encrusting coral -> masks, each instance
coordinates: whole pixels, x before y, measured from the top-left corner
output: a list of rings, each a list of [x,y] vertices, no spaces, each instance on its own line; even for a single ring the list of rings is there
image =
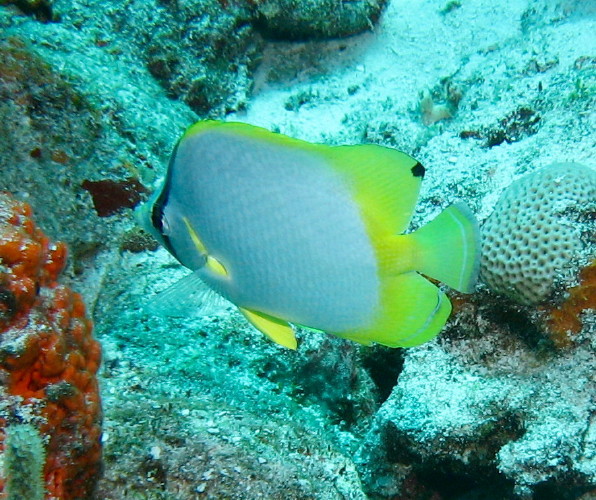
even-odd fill
[[[563,303],[548,312],[548,318],[546,322],[546,328],[551,338],[556,345],[560,347],[566,347],[572,344],[572,337],[580,333],[583,327],[582,314],[587,313],[589,310],[596,311],[596,259],[591,264],[582,269],[579,275],[579,283],[575,286],[568,289],[567,292],[568,296]]]
[[[92,336],[92,323],[86,316],[85,307],[81,297],[65,286],[58,284],[57,279],[65,264],[67,252],[64,243],[52,243],[33,222],[29,205],[14,200],[8,193],[0,193],[0,400],[0,453],[6,453],[7,437],[14,426],[29,425],[38,431],[44,444],[43,486],[47,497],[64,499],[91,498],[101,467],[101,408],[96,376],[101,354],[99,343]],[[20,487],[16,479],[19,470],[12,470],[5,456],[4,469],[0,473],[0,498],[12,494],[8,489]]]

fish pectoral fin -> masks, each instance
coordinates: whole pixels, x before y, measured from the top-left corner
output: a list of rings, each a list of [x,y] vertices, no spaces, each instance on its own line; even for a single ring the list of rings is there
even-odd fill
[[[224,277],[228,277],[229,273],[223,264],[218,260],[210,255],[208,255],[206,262],[206,267],[215,274]]]
[[[201,279],[198,272],[193,272],[162,291],[150,299],[148,303],[144,306],[145,310],[155,315],[169,317],[203,316],[215,314],[230,305],[229,302],[207,286]]]
[[[297,342],[295,336],[294,331],[289,323],[285,321],[254,311],[239,307],[239,310],[253,326],[279,345],[295,350],[297,347]]]

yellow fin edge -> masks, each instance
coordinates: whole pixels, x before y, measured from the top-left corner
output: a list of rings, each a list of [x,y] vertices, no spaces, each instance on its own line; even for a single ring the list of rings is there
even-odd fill
[[[206,265],[209,269],[215,273],[225,277],[229,276],[228,272],[224,265],[218,260],[209,254],[205,246],[192,226],[188,218],[184,217],[183,220],[186,226],[192,240],[200,254],[206,256]]]

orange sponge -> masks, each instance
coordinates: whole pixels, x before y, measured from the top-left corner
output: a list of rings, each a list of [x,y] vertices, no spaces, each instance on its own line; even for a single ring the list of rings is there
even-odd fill
[[[3,383],[0,392],[4,404],[0,414],[0,451],[4,451],[6,435],[12,425],[27,424],[37,429],[45,446],[43,476],[46,498],[74,499],[91,497],[101,469],[101,408],[96,373],[99,367],[101,352],[99,344],[92,336],[92,323],[87,317],[82,297],[56,281],[66,262],[67,251],[64,243],[52,243],[33,222],[29,205],[14,200],[8,193],[0,193],[0,379]],[[19,481],[18,472],[5,467],[0,478],[0,498],[11,493],[5,490]]]
[[[596,259],[591,264],[581,270],[579,277],[579,285],[569,288],[567,299],[558,307],[551,310],[548,314],[547,327],[551,337],[555,344],[561,347],[569,346],[572,342],[572,335],[577,334],[582,330],[582,323],[581,314],[588,309],[596,310]]]

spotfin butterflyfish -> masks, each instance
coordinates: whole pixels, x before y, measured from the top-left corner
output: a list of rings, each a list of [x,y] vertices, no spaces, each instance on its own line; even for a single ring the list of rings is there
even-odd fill
[[[194,272],[179,286],[189,294],[197,281],[236,306],[251,324],[280,345],[294,349],[298,346],[292,325],[322,331],[366,345],[376,343],[392,347],[415,347],[440,333],[451,311],[451,303],[443,291],[425,277],[433,278],[463,293],[473,292],[479,268],[479,238],[477,222],[469,209],[462,203],[451,205],[425,226],[406,234],[416,204],[425,169],[417,160],[400,151],[377,145],[332,146],[310,143],[243,123],[201,120],[186,131],[174,149],[164,184],[141,210],[152,233],[181,264]]]

